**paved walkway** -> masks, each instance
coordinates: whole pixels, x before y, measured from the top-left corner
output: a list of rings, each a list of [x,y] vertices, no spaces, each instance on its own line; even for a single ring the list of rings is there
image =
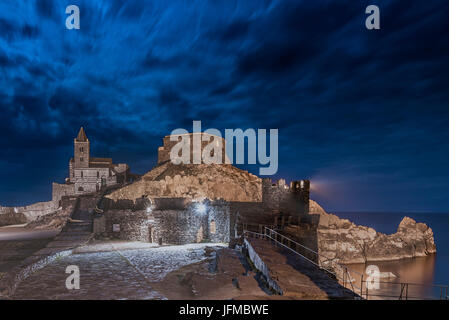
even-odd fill
[[[24,225],[16,225],[10,226],[0,227],[0,241],[19,241],[26,240],[47,239],[52,238],[57,235],[60,231],[50,230],[34,230],[25,228]]]
[[[22,228],[7,227],[0,230],[0,237],[9,241],[0,241],[0,298],[7,298],[14,294],[16,288],[21,279],[25,278],[35,270],[40,268],[59,256],[69,254],[76,248],[89,242],[93,236],[92,231],[92,215],[89,211],[79,209],[79,204],[83,199],[78,198],[72,217],[78,218],[75,220],[69,220],[61,231],[33,230]]]
[[[193,244],[181,246],[166,246],[154,248],[123,250],[118,250],[110,252],[96,252],[80,253],[58,259],[36,272],[19,284],[12,299],[166,299],[163,295],[153,289],[151,284],[162,280],[167,274],[184,266],[198,262],[206,259],[206,246],[218,246],[214,244]],[[68,290],[65,286],[65,282],[68,275],[65,271],[68,265],[77,265],[80,270],[80,290]],[[88,246],[81,250],[89,251]]]
[[[27,229],[22,226],[10,226],[8,227],[0,227],[0,278],[9,271],[23,263],[23,261],[45,247],[53,238],[58,232],[51,230],[33,230]]]

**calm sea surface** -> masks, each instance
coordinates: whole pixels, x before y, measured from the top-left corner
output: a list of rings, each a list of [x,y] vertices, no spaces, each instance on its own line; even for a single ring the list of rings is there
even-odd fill
[[[449,213],[371,213],[366,212],[358,213],[354,213],[341,212],[335,214],[342,218],[348,219],[357,224],[371,227],[380,232],[388,234],[395,233],[400,222],[404,216],[408,216],[414,219],[418,222],[424,222],[433,229],[437,249],[437,253],[431,256],[422,258],[406,259],[388,262],[373,262],[366,265],[358,264],[348,266],[358,272],[364,272],[367,265],[373,264],[378,266],[381,272],[391,272],[397,276],[397,278],[381,279],[381,281],[398,283],[398,284],[381,284],[381,288],[378,292],[372,291],[373,294],[378,293],[385,295],[398,296],[401,290],[401,286],[399,283],[404,282],[424,284],[428,285],[433,284],[449,285]],[[408,290],[408,297],[433,298],[439,298],[441,294],[441,288],[436,287],[416,286],[409,285]]]

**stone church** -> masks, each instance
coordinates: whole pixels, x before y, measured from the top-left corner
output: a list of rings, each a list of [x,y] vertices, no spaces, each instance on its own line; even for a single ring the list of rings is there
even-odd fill
[[[111,158],[95,158],[90,156],[90,142],[82,126],[77,136],[74,140],[74,157],[69,160],[69,177],[67,180],[68,183],[74,184],[74,188],[75,194],[79,194],[95,192],[99,191],[104,188],[110,186],[123,183],[127,181],[129,173],[129,166],[126,164],[114,164]]]

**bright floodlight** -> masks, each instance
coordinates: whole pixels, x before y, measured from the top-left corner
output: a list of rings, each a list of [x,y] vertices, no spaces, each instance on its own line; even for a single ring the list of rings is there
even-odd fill
[[[146,212],[149,213],[151,213],[152,209],[151,210],[151,206],[149,206],[146,208]]]
[[[205,204],[201,203],[198,203],[197,206],[197,212],[200,214],[204,214],[206,213],[206,209],[207,209]]]

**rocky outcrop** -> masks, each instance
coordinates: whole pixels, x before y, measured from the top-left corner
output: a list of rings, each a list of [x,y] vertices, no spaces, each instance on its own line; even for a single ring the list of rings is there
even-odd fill
[[[378,232],[372,228],[364,226],[359,226],[346,219],[340,219],[335,215],[326,213],[319,205],[311,200],[311,214],[319,215],[319,221],[317,227],[317,242],[318,252],[322,255],[330,259],[343,263],[364,263],[367,261],[382,261],[425,256],[436,252],[436,247],[434,240],[432,229],[423,223],[419,223],[408,217],[404,217],[399,225],[396,233],[388,235]]]
[[[66,224],[67,220],[70,216],[72,210],[71,206],[63,209],[61,208],[51,213],[39,217],[35,220],[30,222],[26,225],[26,228],[33,229],[62,229],[65,224]]]
[[[13,209],[15,208],[12,208],[0,207],[0,227],[10,225],[14,225],[23,224],[27,223],[27,217],[21,212],[15,212],[18,211]]]
[[[154,168],[133,184],[124,187],[113,192],[105,197],[115,200],[126,199],[135,200],[143,196],[154,197],[204,199],[204,198],[213,199],[221,198],[227,201],[254,202],[260,202],[262,199],[262,182],[260,178],[254,175],[230,165],[206,164],[176,165],[168,162]]]
[[[58,203],[54,201],[49,201],[47,202],[40,202],[26,206],[20,207],[4,207],[0,206],[0,226],[19,224],[27,223],[35,220],[42,216],[55,212],[58,208]]]

